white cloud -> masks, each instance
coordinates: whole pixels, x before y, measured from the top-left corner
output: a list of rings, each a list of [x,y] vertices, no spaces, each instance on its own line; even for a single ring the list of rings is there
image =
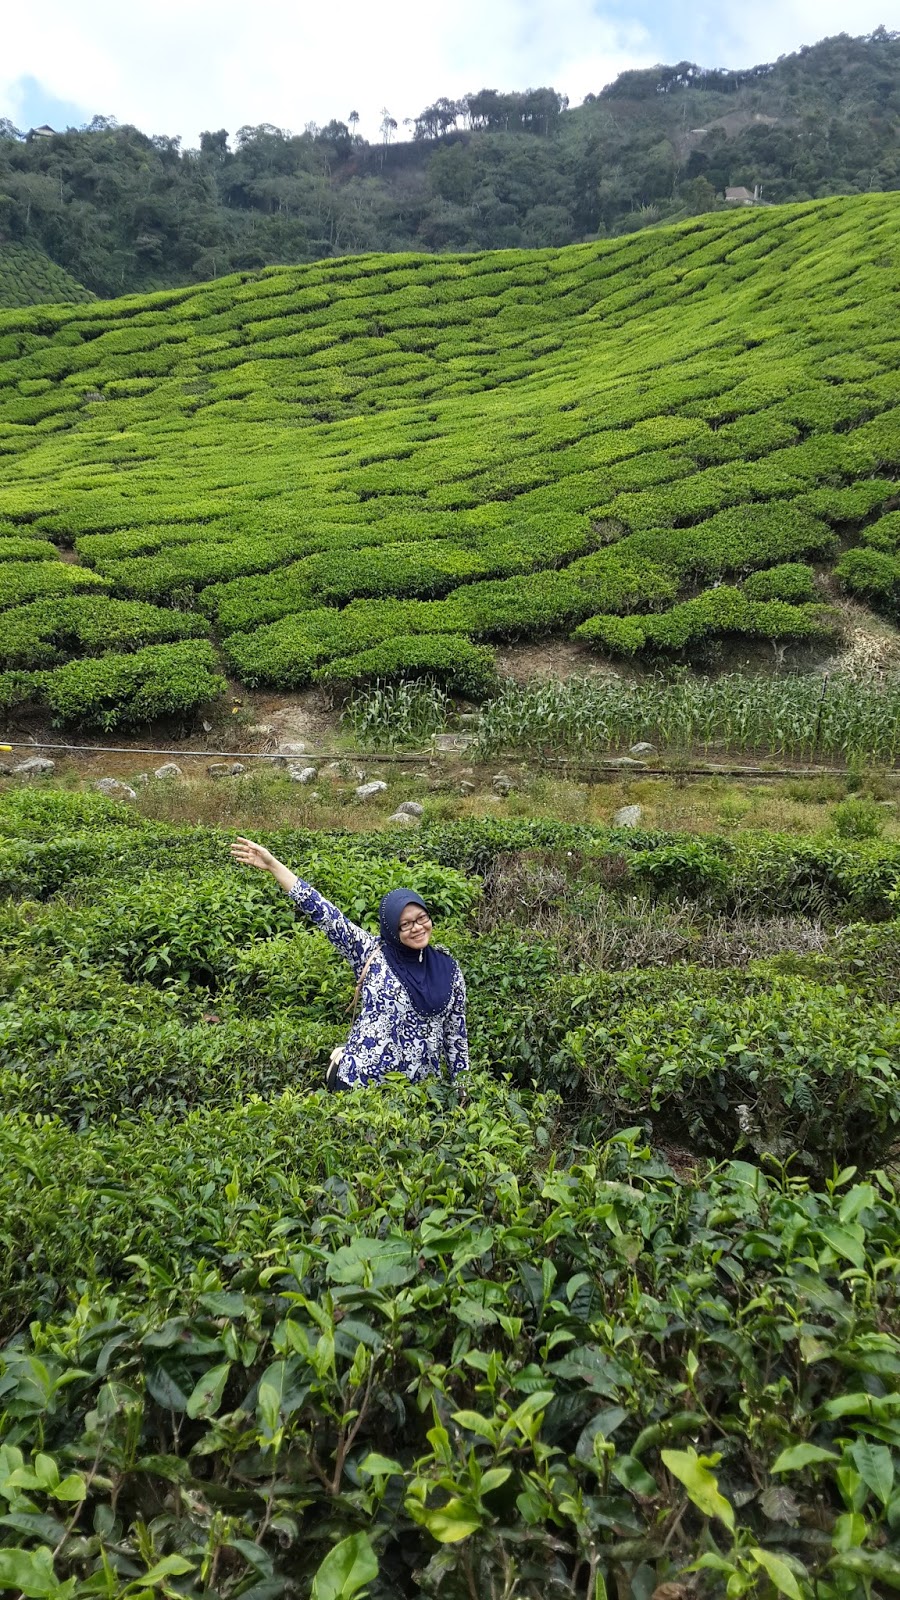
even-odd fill
[[[400,123],[441,94],[453,96],[486,86],[508,89],[551,83],[576,102],[630,66],[649,64],[659,56],[645,27],[598,16],[593,0],[458,0],[454,7],[436,8],[415,0],[391,0],[380,6],[357,0],[326,8],[309,0],[270,0],[265,7],[237,0],[134,0],[125,8],[119,0],[43,0],[40,6],[19,7],[7,15],[0,78],[0,113],[15,117],[15,84],[30,74],[55,96],[153,132],[180,134],[193,145],[202,129],[268,122],[298,131],[310,120],[321,123],[359,110],[362,131],[374,138],[385,105]]]
[[[887,15],[884,0],[798,0],[756,0],[751,7],[742,0],[734,0],[725,11],[717,10],[710,22],[710,32],[718,48],[718,59],[702,64],[738,67],[774,60],[824,38],[842,33],[858,36],[873,32],[879,25],[896,26],[898,20]]]

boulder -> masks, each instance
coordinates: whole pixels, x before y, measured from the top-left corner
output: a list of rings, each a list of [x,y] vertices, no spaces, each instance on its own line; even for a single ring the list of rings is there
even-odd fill
[[[52,759],[36,756],[18,763],[13,769],[14,775],[22,777],[39,776],[49,776],[55,769],[55,763]]]
[[[442,733],[435,736],[434,743],[436,750],[444,752],[452,752],[466,749],[474,740],[474,734],[465,732],[457,733]]]
[[[618,758],[611,758],[605,761],[604,766],[612,768],[636,769],[643,770],[645,766],[644,762],[634,759],[629,756],[623,756]]]
[[[617,810],[612,819],[612,825],[616,827],[636,827],[639,823],[643,814],[643,807],[639,804],[631,804]]]
[[[291,781],[306,785],[314,781],[318,774],[318,769],[314,766],[302,766],[298,763],[288,763],[287,771]]]
[[[138,798],[135,789],[123,782],[112,777],[105,777],[95,782],[94,786],[97,791],[108,797],[129,801]]]
[[[507,795],[513,791],[517,786],[515,779],[503,772],[496,773],[492,780],[492,786],[495,794],[502,797]]]
[[[655,753],[656,747],[651,743],[645,741],[641,741],[630,747],[629,755],[633,757],[647,756]]]
[[[416,819],[421,818],[425,809],[422,804],[412,800],[402,802],[397,806],[395,815],[404,814]]]
[[[388,817],[387,821],[404,827],[419,827],[419,817],[404,811],[399,810]]]
[[[332,781],[349,780],[354,780],[358,783],[364,782],[365,778],[364,770],[352,766],[345,760],[333,760],[321,768],[320,775]]]
[[[367,801],[382,792],[386,791],[388,786],[386,782],[382,780],[375,780],[359,785],[355,790],[355,794],[356,798],[363,801]]]
[[[239,762],[227,762],[223,761],[209,764],[207,768],[208,775],[214,778],[221,778],[240,775],[245,769],[243,764]]]
[[[307,745],[299,741],[279,741],[278,750],[279,755],[288,757],[292,757],[305,754],[307,750]]]
[[[462,780],[459,785],[459,791],[461,795],[466,796],[475,792],[477,786],[474,781],[468,780]]]
[[[175,762],[166,762],[154,771],[154,777],[161,780],[180,778],[182,774],[180,767]]]

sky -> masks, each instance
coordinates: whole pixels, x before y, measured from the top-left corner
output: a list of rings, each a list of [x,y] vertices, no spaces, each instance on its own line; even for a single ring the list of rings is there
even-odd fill
[[[342,0],[338,7],[305,0],[268,0],[264,7],[239,0],[107,0],[43,0],[38,4],[6,8],[0,57],[0,114],[24,130],[45,123],[55,128],[82,125],[96,115],[110,116],[150,133],[181,137],[186,148],[198,145],[200,131],[269,123],[294,132],[359,112],[359,133],[376,140],[384,109],[401,125],[442,94],[453,98],[484,87],[506,90],[551,85],[577,104],[629,68],[688,59],[704,66],[741,67],[772,60],[833,33],[860,34],[900,26],[900,0],[687,0],[456,0],[441,6],[424,0]]]

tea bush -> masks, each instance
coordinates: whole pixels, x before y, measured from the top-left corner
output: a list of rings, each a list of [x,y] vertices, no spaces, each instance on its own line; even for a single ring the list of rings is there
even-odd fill
[[[900,1215],[890,1178],[843,1173],[821,1193],[739,1162],[680,1182],[628,1132],[560,1167],[547,1158],[556,1107],[544,1097],[527,1108],[503,1086],[479,1083],[477,1101],[450,1109],[435,1090],[333,1102],[293,1096],[183,1123],[79,1134],[13,1117],[0,1122],[3,1233],[16,1246],[2,1301],[31,1324],[0,1353],[6,1534],[1,1572],[51,1595],[64,1580],[75,1597],[108,1586],[178,1580],[179,1593],[204,1593],[213,1562],[226,1592],[289,1580],[305,1596],[336,1539],[352,1541],[373,1598],[418,1593],[499,1596],[512,1576],[522,1597],[597,1594],[597,1579],[646,1593],[707,1552],[717,1573],[778,1574],[783,1593],[849,1598],[893,1568],[896,1420],[890,1392],[900,1353],[891,1318]],[[819,1542],[801,1537],[813,1506],[827,1525]],[[60,1304],[73,1279],[79,1301]]]
[[[900,1199],[885,1157],[899,1125],[900,850],[887,841],[741,834],[727,839],[500,818],[428,823],[412,836],[272,830],[263,841],[370,929],[386,888],[414,883],[467,975],[473,1068],[463,1097],[440,1080],[330,1097],[320,1087],[330,1051],[346,1034],[353,975],[267,878],[231,866],[225,831],[161,824],[106,796],[49,786],[0,794],[0,1585],[59,1600],[103,1593],[319,1597],[352,1567],[372,1600],[577,1597],[681,1587],[696,1563],[699,1594],[776,1589],[804,1600],[851,1600],[890,1581],[898,1555],[896,1261],[900,1251]],[[503,873],[531,866],[540,897],[574,921],[675,905],[695,921],[789,909],[823,918],[825,945],[736,966],[685,962],[612,971],[566,957],[522,896],[504,913]]]

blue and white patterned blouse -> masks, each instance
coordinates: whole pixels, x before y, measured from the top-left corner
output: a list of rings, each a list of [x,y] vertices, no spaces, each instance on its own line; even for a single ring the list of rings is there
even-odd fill
[[[450,999],[443,1013],[426,1017],[415,1011],[407,991],[391,971],[379,950],[369,967],[361,993],[359,1011],[351,1030],[337,1076],[347,1087],[380,1083],[388,1073],[403,1072],[412,1082],[440,1072],[441,1058],[445,1059],[452,1079],[468,1069],[469,1061],[465,1013],[466,991],[461,969],[457,968]],[[351,921],[307,882],[299,879],[289,893],[298,911],[307,916],[351,964],[356,979],[379,941]]]

